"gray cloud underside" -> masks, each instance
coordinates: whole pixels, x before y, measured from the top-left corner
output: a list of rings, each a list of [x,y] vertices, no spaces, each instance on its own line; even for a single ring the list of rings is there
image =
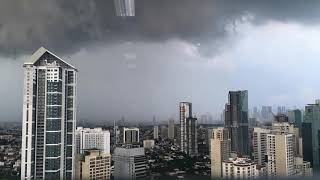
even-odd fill
[[[311,25],[319,21],[320,15],[320,1],[314,0],[201,0],[136,0],[136,17],[132,18],[123,18],[114,16],[113,0],[30,0],[26,1],[16,0],[8,0],[6,1],[1,1],[0,12],[0,53],[4,55],[13,55],[21,53],[29,53],[40,46],[44,46],[58,53],[68,53],[75,52],[80,48],[96,42],[111,43],[118,41],[157,41],[169,39],[173,37],[178,38],[192,42],[213,45],[217,43],[217,40],[226,36],[226,31],[225,29],[227,25],[236,26],[236,21],[242,21],[244,16],[249,14],[255,17],[253,23],[260,24],[269,20],[288,21],[292,21]],[[203,53],[207,53],[204,45],[203,48]]]

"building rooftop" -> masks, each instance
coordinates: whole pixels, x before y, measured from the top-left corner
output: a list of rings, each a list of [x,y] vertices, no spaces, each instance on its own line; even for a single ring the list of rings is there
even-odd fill
[[[45,60],[45,61],[47,60],[45,56],[45,54],[48,54],[53,57],[57,60],[61,62],[64,65],[70,68],[77,70],[76,68],[59,57],[53,53],[43,47],[41,47],[23,64],[26,65],[35,65],[38,61]]]

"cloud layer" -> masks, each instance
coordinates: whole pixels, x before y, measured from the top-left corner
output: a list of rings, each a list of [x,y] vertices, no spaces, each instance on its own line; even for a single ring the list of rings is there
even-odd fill
[[[152,41],[167,40],[171,38],[180,38],[191,42],[212,45],[219,45],[218,40],[226,36],[226,28],[230,28],[236,30],[238,23],[244,21],[246,16],[250,15],[255,17],[253,23],[262,24],[271,19],[286,22],[296,22],[308,24],[313,24],[319,21],[320,15],[319,6],[320,2],[316,0],[243,0],[239,1],[229,0],[203,0],[199,1],[193,0],[136,0],[136,17],[132,18],[123,18],[115,16],[113,0],[57,0],[53,1],[49,0],[31,0],[27,1],[15,0],[1,1],[0,12],[0,53],[6,55],[13,55],[23,53],[29,53],[40,46],[44,46],[58,53],[66,53],[75,52],[82,47],[99,42],[113,44],[111,43],[122,41],[142,41]],[[213,53],[211,48],[210,50],[203,46],[200,52],[205,55]]]

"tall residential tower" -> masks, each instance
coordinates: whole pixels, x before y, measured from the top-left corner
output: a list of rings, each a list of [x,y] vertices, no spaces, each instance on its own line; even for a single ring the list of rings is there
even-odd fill
[[[180,111],[180,145],[181,151],[187,154],[191,155],[195,155],[198,153],[197,148],[197,139],[196,122],[197,118],[192,117],[192,103],[188,102],[181,102],[179,107]]]
[[[21,179],[73,179],[74,173],[75,136],[74,135],[76,123],[76,79],[77,69],[52,53],[44,48],[40,48],[34,53],[28,61],[24,63],[24,87],[23,110],[22,139]]]

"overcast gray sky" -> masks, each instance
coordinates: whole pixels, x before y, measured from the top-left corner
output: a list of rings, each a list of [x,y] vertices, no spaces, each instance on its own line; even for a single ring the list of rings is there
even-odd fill
[[[78,101],[78,119],[108,121],[118,120],[123,116],[129,120],[152,120],[153,115],[162,120],[172,117],[177,118],[179,101],[192,101],[195,113],[200,114],[208,112],[218,117],[227,101],[228,90],[249,89],[249,106],[272,105],[272,106],[283,105],[290,107],[301,107],[319,97],[320,85],[318,78],[320,63],[320,1],[314,0],[200,0],[136,0],[136,18],[120,18],[114,16],[113,4],[112,0],[32,0],[26,1],[16,0],[0,1],[0,121],[21,121],[23,75],[22,62],[42,45],[79,68]]]

